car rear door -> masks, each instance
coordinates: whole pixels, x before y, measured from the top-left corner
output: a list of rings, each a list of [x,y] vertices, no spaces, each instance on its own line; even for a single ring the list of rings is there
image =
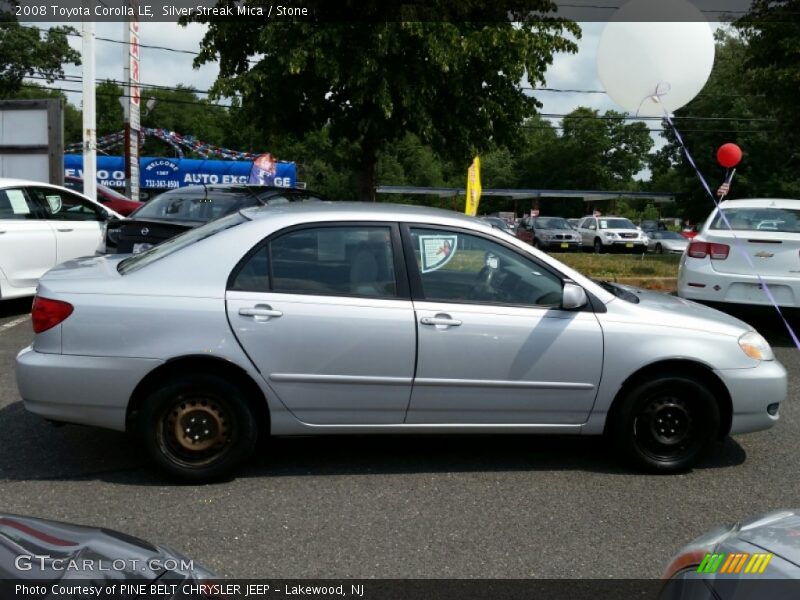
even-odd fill
[[[55,230],[56,240],[56,264],[72,259],[87,256],[93,256],[105,247],[103,238],[104,232],[103,224],[107,219],[108,213],[99,205],[74,193],[57,188],[39,187],[31,187],[27,189],[31,195],[40,205],[45,212],[45,216]]]
[[[408,405],[415,366],[416,336],[414,313],[409,293],[397,226],[384,223],[352,223],[348,224],[315,224],[282,231],[261,243],[244,258],[231,275],[226,294],[228,320],[237,339],[283,404],[301,421],[312,424],[402,424]]]
[[[43,216],[37,204],[30,199],[22,187],[0,189],[0,269],[11,287],[20,288],[30,288],[36,286],[40,277],[56,264],[56,239],[54,230]]]
[[[562,311],[560,307],[563,283],[559,275],[515,249],[476,232],[413,225],[403,231],[418,328],[418,352],[416,376],[406,423],[416,424],[471,424],[571,426],[585,422],[593,406],[603,366],[603,335],[593,311]]]

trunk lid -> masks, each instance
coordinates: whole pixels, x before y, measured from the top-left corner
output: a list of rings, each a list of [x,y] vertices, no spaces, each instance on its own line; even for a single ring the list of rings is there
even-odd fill
[[[757,273],[762,276],[793,277],[800,277],[800,233],[795,233],[753,230],[744,230],[736,231],[736,240],[730,230],[711,230],[702,235],[702,241],[725,244],[730,247],[728,257],[723,260],[710,260],[713,270],[721,273],[752,274],[753,272],[750,262],[754,265]],[[747,253],[749,260],[744,256],[743,252]]]

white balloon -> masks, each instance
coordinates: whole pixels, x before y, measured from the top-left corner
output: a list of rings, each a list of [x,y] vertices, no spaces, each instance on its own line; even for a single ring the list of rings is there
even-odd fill
[[[597,51],[597,64],[599,77],[608,95],[618,104],[630,112],[642,116],[662,116],[665,110],[671,112],[683,106],[693,99],[705,85],[713,67],[715,46],[710,26],[698,9],[685,0],[633,0],[616,11],[603,31]]]

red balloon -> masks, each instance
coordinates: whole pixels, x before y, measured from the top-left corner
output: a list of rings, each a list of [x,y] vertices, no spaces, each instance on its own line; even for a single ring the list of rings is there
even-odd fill
[[[717,152],[717,159],[720,165],[726,168],[731,168],[738,165],[742,158],[742,151],[740,147],[733,143],[726,143],[719,148]]]

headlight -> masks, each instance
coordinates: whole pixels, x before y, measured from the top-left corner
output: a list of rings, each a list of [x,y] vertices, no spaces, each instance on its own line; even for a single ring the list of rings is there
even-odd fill
[[[761,335],[754,331],[750,331],[739,338],[738,343],[745,354],[749,357],[755,360],[769,361],[774,360],[774,354],[769,344]]]
[[[605,237],[610,239],[616,237],[616,234],[612,232],[607,232],[603,234],[605,235]]]

